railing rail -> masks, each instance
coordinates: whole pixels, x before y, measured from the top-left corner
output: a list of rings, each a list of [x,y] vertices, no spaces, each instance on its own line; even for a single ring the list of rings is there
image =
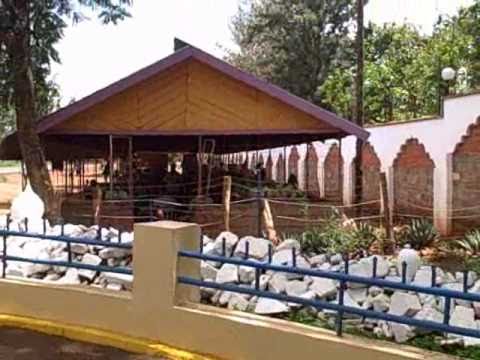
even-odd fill
[[[99,272],[107,272],[132,275],[133,271],[130,267],[95,265],[87,264],[76,261],[74,261],[72,253],[71,244],[82,244],[92,246],[97,246],[103,248],[114,248],[128,250],[133,248],[132,243],[128,242],[122,242],[121,231],[118,235],[118,242],[101,241],[102,227],[98,227],[96,240],[84,237],[73,237],[64,235],[64,226],[61,225],[60,235],[47,234],[44,220],[43,233],[23,231],[10,230],[10,220],[7,219],[6,229],[0,229],[0,237],[2,240],[2,252],[0,252],[0,260],[2,264],[2,278],[6,278],[6,273],[8,262],[20,262],[68,268],[91,270]],[[61,242],[66,243],[68,261],[39,259],[8,255],[8,244],[7,240],[9,236],[22,237],[44,241],[44,240]]]
[[[345,260],[344,272],[336,272],[296,267],[296,254],[295,249],[292,249],[292,266],[276,265],[272,264],[271,250],[267,262],[248,261],[248,250],[244,259],[204,254],[200,251],[178,251],[178,257],[250,267],[255,269],[255,280],[253,289],[232,284],[220,284],[213,281],[209,281],[183,276],[177,278],[178,283],[193,286],[215,289],[273,299],[306,306],[311,306],[318,309],[325,309],[337,312],[336,331],[340,337],[343,331],[343,314],[347,313],[366,318],[381,320],[419,327],[428,330],[465,336],[480,338],[480,330],[450,325],[450,320],[452,301],[457,300],[480,302],[480,294],[468,292],[467,281],[468,273],[464,272],[463,291],[458,291],[437,287],[436,280],[436,268],[432,266],[432,283],[430,287],[413,284],[406,281],[406,266],[402,266],[402,278],[401,282],[391,281],[376,277],[376,261],[374,261],[372,277],[364,277],[348,273],[348,260]],[[343,299],[348,283],[353,283],[380,287],[384,289],[407,291],[437,296],[445,298],[443,312],[443,322],[436,322],[429,320],[424,320],[356,307],[345,305]],[[313,300],[289,295],[275,293],[260,289],[260,274],[266,270],[281,273],[288,273],[333,280],[339,282],[337,304],[317,299]]]

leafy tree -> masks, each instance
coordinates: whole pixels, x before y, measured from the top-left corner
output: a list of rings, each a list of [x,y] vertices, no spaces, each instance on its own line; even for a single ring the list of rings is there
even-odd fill
[[[260,0],[258,1],[244,1],[232,23],[232,31],[235,43],[240,47],[239,53],[229,52],[226,59],[237,66],[266,79],[304,98],[321,104],[322,100],[317,91],[328,75],[340,62],[353,60],[353,47],[349,31],[354,16],[355,4],[354,0]]]
[[[85,9],[89,9],[96,13],[101,21],[105,23],[114,23],[128,16],[127,8],[131,0],[47,0],[43,1],[31,0],[0,0],[0,44],[1,54],[6,54],[5,59],[8,69],[6,79],[11,82],[11,95],[13,99],[18,139],[23,159],[25,163],[29,179],[33,188],[45,202],[47,215],[50,219],[54,219],[58,213],[58,206],[49,175],[41,143],[35,127],[36,120],[41,112],[36,99],[49,95],[39,90],[38,81],[45,81],[49,68],[50,61],[59,61],[59,57],[54,47],[55,43],[62,37],[66,24],[65,20],[69,18],[76,22],[86,18],[81,11]]]
[[[241,50],[237,53],[230,52],[227,59],[236,65],[283,87],[298,95],[336,112],[349,119],[354,119],[355,90],[354,85],[355,73],[352,35],[353,1],[304,1],[260,0],[255,2],[247,2],[234,20],[232,29],[235,41]],[[369,24],[365,30],[364,103],[365,123],[374,123],[430,116],[439,112],[439,95],[446,93],[446,85],[440,78],[441,70],[449,65],[458,71],[457,81],[451,85],[455,93],[465,93],[480,87],[480,0],[476,0],[472,7],[461,9],[457,15],[440,19],[430,36],[421,33],[415,26],[390,24],[381,26]],[[324,11],[330,14],[325,16]]]

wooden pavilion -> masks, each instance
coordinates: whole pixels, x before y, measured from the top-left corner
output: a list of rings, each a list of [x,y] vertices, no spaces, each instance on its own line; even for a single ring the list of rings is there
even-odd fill
[[[200,154],[206,151],[219,156],[247,151],[332,139],[340,139],[351,134],[364,140],[368,138],[368,132],[349,121],[236,68],[225,62],[201,50],[177,40],[175,53],[39,120],[37,130],[44,145],[46,158],[53,164],[53,169],[64,169],[66,162],[75,163],[95,159],[108,166],[109,188],[114,188],[115,159],[126,160],[125,177],[130,198],[135,196],[134,158],[138,156],[148,158],[151,165],[164,167],[168,161],[159,154],[173,153]],[[0,159],[11,160],[20,160],[21,156],[15,133],[11,133],[0,145]],[[202,170],[200,165],[197,172],[198,193],[201,194]]]

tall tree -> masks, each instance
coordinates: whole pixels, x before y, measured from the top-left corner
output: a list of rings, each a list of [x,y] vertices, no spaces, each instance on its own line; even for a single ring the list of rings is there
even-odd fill
[[[253,1],[244,1],[232,23],[232,31],[234,39],[240,50],[239,52],[230,52],[226,58],[235,65],[262,77],[290,91],[295,94],[318,104],[323,104],[321,94],[316,91],[335,67],[345,61],[352,62],[354,54],[349,29],[353,23],[355,11],[355,0],[263,0]]]
[[[37,61],[48,67],[51,60],[59,60],[53,45],[63,36],[63,31],[66,26],[65,19],[70,17],[74,21],[79,21],[86,18],[81,12],[82,8],[93,10],[104,23],[115,23],[129,15],[126,8],[130,4],[130,0],[48,0],[44,1],[30,0],[0,0],[0,48],[6,53],[13,85],[13,96],[18,140],[29,179],[34,190],[44,201],[46,205],[46,215],[53,220],[58,214],[58,207],[45,159],[40,139],[36,131],[36,124],[38,113],[36,98],[40,95],[35,86],[33,64]]]

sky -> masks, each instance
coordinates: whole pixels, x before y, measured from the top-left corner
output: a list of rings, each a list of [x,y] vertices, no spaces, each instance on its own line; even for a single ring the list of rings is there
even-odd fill
[[[57,46],[62,62],[52,66],[52,77],[60,85],[63,106],[73,99],[77,100],[170,54],[173,50],[173,38],[177,37],[186,41],[197,47],[220,57],[224,54],[221,47],[234,48],[229,25],[238,8],[238,0],[134,0],[130,10],[132,17],[116,25],[103,26],[93,19],[68,27],[62,40]],[[440,14],[454,14],[460,6],[468,6],[474,0],[370,0],[365,9],[365,21],[372,21],[379,24],[387,22],[410,23],[417,25],[426,33],[430,33],[434,23]]]

